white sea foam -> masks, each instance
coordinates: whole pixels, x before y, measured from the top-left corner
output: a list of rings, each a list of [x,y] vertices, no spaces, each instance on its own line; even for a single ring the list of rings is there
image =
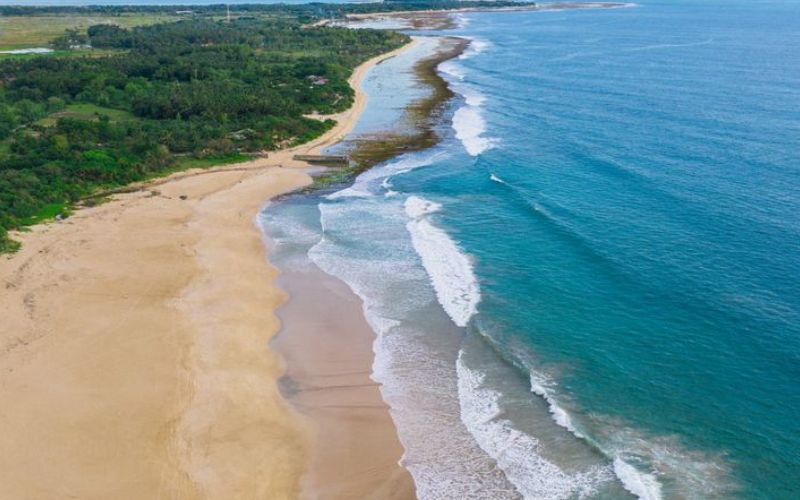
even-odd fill
[[[468,153],[472,156],[477,156],[492,147],[493,143],[492,139],[483,136],[486,130],[486,125],[479,109],[475,106],[466,105],[458,109],[454,114],[452,122],[456,137],[461,141]]]
[[[593,467],[581,472],[567,473],[555,464],[543,457],[539,441],[535,437],[516,429],[510,421],[504,417],[503,411],[499,403],[501,394],[495,390],[485,386],[483,373],[468,367],[463,360],[464,351],[460,351],[457,362],[458,384],[461,409],[461,419],[476,439],[481,448],[491,456],[525,499],[554,499],[583,497],[591,493],[599,482],[608,480],[608,472],[602,468]]]
[[[405,203],[405,210],[408,216],[415,219],[419,218],[425,215],[441,211],[442,205],[416,196],[410,196]]]
[[[359,175],[354,183],[353,187],[363,190],[367,190],[372,192],[372,186],[378,185],[383,189],[387,189],[390,185],[392,177],[409,172],[413,170],[427,166],[445,157],[448,153],[442,150],[430,150],[425,152],[408,155],[404,155],[394,160],[377,167],[368,170]]]
[[[338,191],[326,196],[326,198],[332,200],[345,198],[362,197],[369,197],[374,195],[367,191],[359,189],[354,186]]]
[[[602,422],[599,437],[604,452],[613,458],[615,472],[626,489],[642,499],[660,499],[662,495],[660,477],[670,478],[670,496],[692,500],[722,499],[731,497],[734,486],[728,466],[722,457],[687,449],[673,436],[645,436],[620,422]]]
[[[466,50],[459,56],[459,59],[467,59],[479,54],[483,52],[492,45],[490,43],[489,41],[478,38],[471,38],[470,43]]]
[[[458,29],[463,29],[465,28],[470,24],[471,20],[462,14],[457,14],[453,17],[456,21]]]
[[[303,270],[307,265],[307,259],[296,255],[296,248],[310,247],[319,241],[320,235],[316,218],[305,218],[298,215],[298,210],[285,209],[277,216],[274,210],[268,209],[272,202],[267,202],[256,217],[256,225],[262,228],[262,234],[270,251],[270,259],[280,263],[280,265]]]
[[[461,65],[451,60],[441,64],[438,69],[456,80],[450,82],[454,91],[463,96],[465,104],[454,113],[452,120],[452,125],[456,136],[462,143],[467,152],[472,156],[477,156],[495,145],[495,140],[484,136],[486,129],[486,123],[481,111],[481,106],[486,102],[486,96],[471,86],[465,83],[466,71]],[[471,39],[470,47],[458,58],[463,60],[474,56],[484,51],[490,44],[484,40],[478,39]]]
[[[389,406],[405,451],[401,461],[413,477],[418,498],[422,500],[448,500],[452,498],[467,498],[479,500],[519,500],[519,495],[495,463],[479,446],[460,420],[456,370],[453,362],[459,343],[450,318],[440,310],[428,274],[422,265],[405,227],[408,222],[404,199],[375,196],[367,198],[349,198],[333,201],[324,200],[319,206],[324,236],[307,254],[323,270],[344,280],[362,300],[366,319],[375,332],[373,378],[380,383],[382,396]],[[412,203],[411,212],[424,218],[437,209],[435,203]],[[420,317],[431,323],[431,332],[421,328]],[[373,187],[382,184],[385,178],[374,182]],[[431,342],[440,333],[440,338]]]
[[[444,73],[453,77],[459,80],[463,80],[465,77],[465,72],[457,64],[452,61],[445,61],[439,65],[438,69]]]
[[[433,225],[429,219],[430,214],[440,210],[442,205],[412,195],[405,202],[405,213],[412,219],[406,226],[411,236],[413,246],[420,257],[433,285],[437,298],[444,309],[457,326],[464,327],[474,314],[480,298],[480,290],[470,259],[458,246],[445,231]]]
[[[327,200],[339,200],[349,198],[369,198],[383,191],[390,191],[390,179],[394,176],[428,165],[444,156],[445,152],[437,150],[413,155],[406,155],[361,173],[355,180],[351,186],[335,192],[326,196]]]
[[[553,382],[548,378],[532,371],[530,381],[531,387],[531,391],[545,399],[548,404],[548,408],[555,422],[559,425],[565,428],[581,439],[585,436],[576,429],[569,414],[561,407],[560,407],[555,399],[551,394]]]
[[[692,499],[725,498],[732,487],[728,469],[721,458],[685,449],[673,438],[661,436],[645,437],[622,422],[610,421],[595,415],[591,440],[582,432],[568,411],[560,404],[556,395],[556,383],[542,373],[531,372],[531,391],[544,399],[554,421],[577,437],[589,441],[600,451],[612,460],[614,473],[627,491],[635,495],[641,500],[660,500],[662,496],[662,485],[658,478],[661,474],[676,479],[675,489],[682,498]],[[651,469],[651,473],[642,469]]]
[[[613,463],[614,472],[627,490],[635,495],[641,500],[661,500],[661,486],[655,476],[640,471],[620,458],[615,456]],[[569,431],[577,437],[582,439],[586,437],[575,426],[568,412],[561,407],[552,394],[554,381],[541,374],[532,371],[530,380],[532,392],[544,398],[548,405],[549,410],[555,422]]]
[[[614,472],[623,484],[626,490],[637,496],[641,500],[660,500],[662,497],[661,486],[657,479],[652,474],[644,473],[620,458],[616,457],[613,462]]]
[[[461,60],[465,60],[473,57],[483,52],[492,45],[489,42],[485,40],[477,38],[469,38],[470,43],[461,55],[456,59]],[[449,60],[439,64],[439,69],[443,72],[460,80],[464,80],[466,75],[464,69],[455,62],[457,61]]]
[[[490,179],[495,182],[502,184],[508,185],[508,183],[495,174],[493,173],[490,174]]]
[[[466,104],[470,106],[477,107],[482,106],[486,100],[486,97],[482,94],[467,87],[460,87],[457,89],[460,94],[464,96]]]

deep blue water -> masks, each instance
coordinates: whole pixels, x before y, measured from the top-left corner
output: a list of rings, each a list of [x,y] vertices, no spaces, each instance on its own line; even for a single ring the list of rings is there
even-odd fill
[[[405,460],[424,498],[447,498],[447,491],[479,498],[621,498],[629,492],[643,498],[748,498],[791,499],[800,497],[800,3],[785,1],[685,1],[646,2],[626,9],[464,15],[458,33],[475,39],[468,56],[442,66],[458,94],[442,125],[443,142],[431,151],[406,156],[376,169],[339,197],[314,201],[305,216],[323,238],[309,253],[322,268],[346,280],[361,297],[378,336],[376,378],[382,382],[407,452]],[[461,448],[486,453],[481,466],[450,467],[506,493],[460,482],[435,467]],[[447,456],[424,454],[425,442],[446,434],[452,431]],[[458,412],[455,424],[441,415]]]

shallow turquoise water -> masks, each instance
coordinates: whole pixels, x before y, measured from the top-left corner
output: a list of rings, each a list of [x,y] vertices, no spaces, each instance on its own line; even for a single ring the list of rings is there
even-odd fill
[[[475,498],[621,498],[631,493],[642,498],[798,498],[800,487],[800,5],[784,1],[670,2],[614,10],[464,15],[459,33],[475,39],[470,53],[441,67],[459,95],[442,123],[443,143],[430,151],[399,158],[361,178],[352,189],[332,198],[304,202],[303,220],[319,234],[309,252],[321,268],[344,279],[362,297],[378,337],[376,375],[394,412],[407,453],[405,460],[425,498],[448,498],[448,492]],[[447,432],[452,432],[446,454],[425,453],[425,435],[440,447]],[[460,448],[471,459],[443,467]],[[478,477],[474,484],[453,477]]]

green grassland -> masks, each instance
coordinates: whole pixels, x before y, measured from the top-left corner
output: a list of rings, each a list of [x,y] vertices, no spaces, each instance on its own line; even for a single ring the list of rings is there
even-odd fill
[[[53,203],[43,206],[36,214],[20,219],[20,226],[28,226],[37,224],[43,221],[55,218],[57,216],[68,216],[70,212],[69,204],[65,202],[58,203]]]
[[[190,157],[178,158],[174,163],[171,169],[160,175],[167,175],[177,171],[198,168],[206,168],[243,162],[252,159],[252,156],[248,156],[240,153],[234,153],[223,155],[213,155],[202,158]]]
[[[67,29],[77,29],[84,33],[89,26],[100,24],[114,24],[125,28],[179,20],[181,16],[164,13],[125,13],[117,15],[77,14],[22,16],[0,16],[0,50],[10,50],[37,47],[47,47],[50,41],[56,37],[63,34]]]

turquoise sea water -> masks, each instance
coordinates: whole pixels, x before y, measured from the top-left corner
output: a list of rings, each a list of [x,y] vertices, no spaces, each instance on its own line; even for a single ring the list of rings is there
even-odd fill
[[[272,207],[266,227],[286,242],[304,233],[307,251],[317,265],[347,282],[365,301],[365,312],[377,335],[375,374],[392,409],[406,452],[404,459],[422,498],[748,498],[791,499],[800,497],[800,4],[786,1],[643,2],[625,9],[463,15],[457,33],[474,39],[468,54],[440,68],[458,94],[441,124],[443,143],[429,151],[402,156],[362,176],[353,187],[325,198],[299,199]],[[380,99],[379,81],[397,79],[390,65],[372,73],[371,99]]]

